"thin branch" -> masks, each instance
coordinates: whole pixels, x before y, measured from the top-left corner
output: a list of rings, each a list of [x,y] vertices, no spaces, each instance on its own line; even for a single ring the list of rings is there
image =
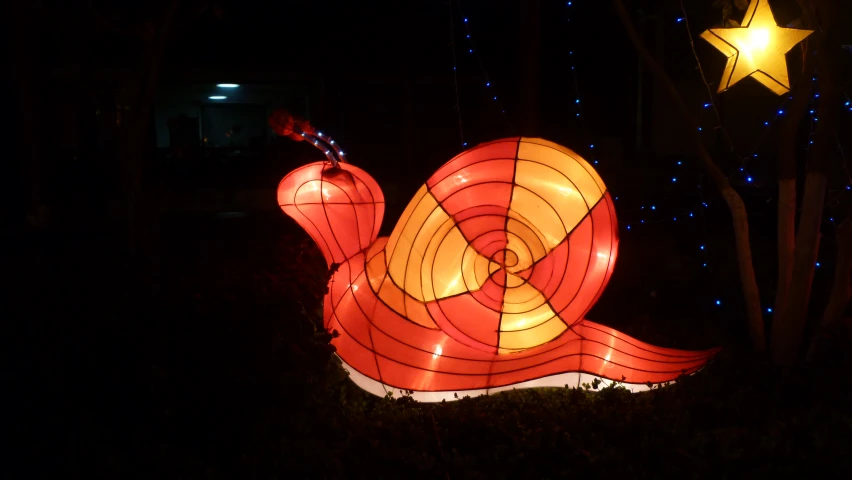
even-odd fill
[[[717,121],[717,127],[721,132],[728,145],[731,152],[735,152],[735,146],[730,136],[725,128],[723,127],[720,114],[714,100],[714,95],[708,81],[707,80],[695,47],[695,45],[689,22],[683,2],[683,0],[680,0],[680,5],[687,34],[689,39],[691,50],[695,59],[701,78],[707,90],[711,105]]]
[[[643,43],[631,22],[628,14],[621,0],[613,0],[620,19],[637,51],[644,61],[646,65],[660,82],[675,105],[676,109],[682,118],[683,124],[686,126],[696,152],[700,160],[710,176],[720,190],[730,186],[728,179],[714,162],[705,148],[697,127],[680,95],[666,73],[651,55]]]
[[[738,193],[732,188],[728,179],[714,161],[704,146],[695,124],[684,102],[670,78],[650,53],[637,33],[621,0],[613,0],[617,13],[635,48],[649,69],[661,84],[673,103],[687,129],[696,153],[701,163],[712,179],[728,206],[731,214],[736,245],[737,259],[749,328],[756,351],[765,351],[765,335],[758,288],[755,276],[751,253],[748,219],[744,203]]]

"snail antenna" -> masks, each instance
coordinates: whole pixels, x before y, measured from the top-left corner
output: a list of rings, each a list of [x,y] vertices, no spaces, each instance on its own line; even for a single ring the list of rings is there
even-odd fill
[[[317,131],[308,121],[297,118],[284,109],[278,109],[271,114],[268,120],[270,126],[276,134],[287,137],[293,140],[300,141],[305,140],[323,152],[330,163],[336,168],[340,162],[346,163],[344,159],[345,154],[337,142],[329,136]]]

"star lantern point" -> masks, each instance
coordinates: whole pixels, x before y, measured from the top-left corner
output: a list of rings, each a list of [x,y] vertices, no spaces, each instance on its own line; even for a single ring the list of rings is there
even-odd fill
[[[781,27],[777,25],[767,0],[751,0],[741,27],[727,28],[711,28],[702,33],[701,37],[727,56],[728,60],[717,92],[723,92],[744,78],[750,76],[780,96],[790,91],[790,87],[786,59],[786,53],[810,35],[814,31]]]

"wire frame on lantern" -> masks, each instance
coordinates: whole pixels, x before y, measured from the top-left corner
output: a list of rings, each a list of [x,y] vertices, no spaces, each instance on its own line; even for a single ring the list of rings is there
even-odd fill
[[[604,183],[592,166],[570,149],[542,139],[521,137],[497,140],[466,151],[439,168],[415,194],[388,238],[377,238],[384,205],[380,188],[364,171],[350,164],[319,162],[301,167],[284,178],[279,187],[279,205],[314,237],[329,264],[337,264],[324,305],[324,327],[341,333],[333,342],[357,384],[381,396],[389,388],[414,391],[417,399],[438,401],[462,392],[468,395],[515,387],[575,385],[596,378],[622,381],[636,391],[650,383],[662,383],[699,370],[716,350],[693,352],[654,347],[584,318],[610,280],[617,254],[618,234],[614,205]]]

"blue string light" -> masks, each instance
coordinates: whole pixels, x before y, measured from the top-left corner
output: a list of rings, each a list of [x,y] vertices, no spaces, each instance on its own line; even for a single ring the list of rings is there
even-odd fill
[[[696,128],[703,135],[710,132],[721,135],[739,161],[732,174],[728,176],[729,180],[740,179],[734,184],[743,187],[765,189],[763,184],[749,167],[750,163],[756,161],[759,157],[758,153],[774,126],[786,114],[787,105],[791,97],[787,95],[783,96],[771,117],[758,120],[762,125],[759,137],[747,155],[741,155],[722,124],[720,115],[715,103],[714,90],[707,81],[693,43],[693,37],[689,29],[689,22],[685,10],[682,15],[676,19],[677,23],[685,26],[693,48],[693,52],[698,69],[707,89],[709,99],[700,103],[701,116]],[[657,217],[656,205],[651,205],[650,210],[641,205],[638,211],[639,217],[631,221],[624,222],[626,230],[632,230],[632,226],[695,219],[693,209],[686,209],[686,214],[676,211],[669,211],[666,216],[666,202],[660,202],[662,216]],[[843,160],[843,168],[846,175],[846,183],[837,196],[848,195],[852,190],[852,175],[846,164],[840,135],[836,135],[837,146]],[[809,109],[811,129],[806,149],[813,143],[813,129],[818,122],[816,106]],[[699,209],[701,223],[706,240],[707,234],[703,221],[703,214],[700,207],[709,208],[708,203],[704,200],[700,181],[698,187],[700,200]],[[671,188],[685,188],[690,182],[679,182],[681,175],[671,177]],[[852,112],[852,101],[846,93],[841,101],[845,111]],[[816,83],[811,100],[813,104],[818,103],[820,96]],[[706,242],[699,246],[703,256],[707,257],[709,253]],[[700,262],[703,268],[708,268],[709,260],[705,258]],[[828,220],[833,224],[837,215],[832,213]],[[722,299],[717,297],[714,304],[721,306]],[[578,94],[575,100],[578,110],[580,98]],[[709,117],[704,113],[710,109],[714,113]],[[774,310],[768,306],[765,311],[771,314]],[[682,166],[682,161],[678,160],[675,165]],[[816,267],[820,268],[820,262],[816,262]],[[829,208],[834,204],[830,203]]]
[[[758,182],[753,173],[748,171],[746,167],[749,161],[758,158],[757,150],[759,149],[771,128],[778,119],[785,114],[785,105],[790,99],[788,96],[783,99],[782,104],[776,111],[776,113],[771,120],[764,120],[763,125],[770,128],[764,129],[763,133],[752,149],[751,154],[743,156],[739,155],[741,164],[737,169],[741,176],[743,183],[741,185],[762,185]],[[725,138],[729,143],[731,150],[735,152],[735,148],[721,123],[718,111],[713,100],[713,95],[709,85],[706,81],[697,54],[695,54],[697,65],[702,77],[707,87],[711,100],[702,102],[702,109],[713,109],[715,116],[715,124],[713,130],[720,130]],[[677,23],[683,23],[689,32],[689,25],[685,10],[683,16],[677,18]],[[843,106],[848,107],[852,105],[852,101],[847,96]],[[698,131],[705,131],[704,126],[697,126]],[[819,98],[819,94],[815,93],[814,98]],[[732,179],[736,175],[731,175],[728,180]],[[673,221],[679,216],[672,216]],[[852,184],[852,176],[850,176],[850,184]],[[689,33],[691,43],[692,39],[691,33]],[[707,207],[706,203],[702,202],[703,206]],[[680,160],[676,164],[681,165]],[[677,182],[673,178],[672,183]],[[814,117],[813,122],[818,120]],[[808,142],[812,143],[812,139]],[[848,189],[852,189],[851,185]]]
[[[568,60],[571,72],[574,89],[574,103],[575,107],[574,116],[579,122],[580,129],[582,133],[585,143],[590,145],[589,151],[584,153],[588,153],[591,160],[594,165],[598,165],[599,163],[594,150],[594,145],[590,141],[590,137],[585,122],[585,118],[582,113],[581,94],[580,96],[579,80],[574,59],[574,49],[568,51]],[[571,18],[573,2],[570,1],[566,3],[566,22],[571,23]]]
[[[460,137],[460,141],[463,149],[468,146],[464,138],[463,124],[460,101],[459,102],[457,64],[457,59],[455,47],[455,32],[452,7],[450,5],[450,46],[452,54],[453,64],[453,77],[455,101],[455,109],[457,113]]]
[[[461,0],[456,0],[456,5],[458,10],[459,16],[463,19],[462,24],[465,30],[465,37],[469,43],[468,53],[475,56],[481,72],[484,77],[484,84],[486,89],[494,89],[489,94],[498,106],[506,124],[513,135],[515,135],[515,128],[508,116],[504,107],[500,100],[492,81],[489,76],[483,60],[477,49],[471,32],[469,19],[464,13]]]

